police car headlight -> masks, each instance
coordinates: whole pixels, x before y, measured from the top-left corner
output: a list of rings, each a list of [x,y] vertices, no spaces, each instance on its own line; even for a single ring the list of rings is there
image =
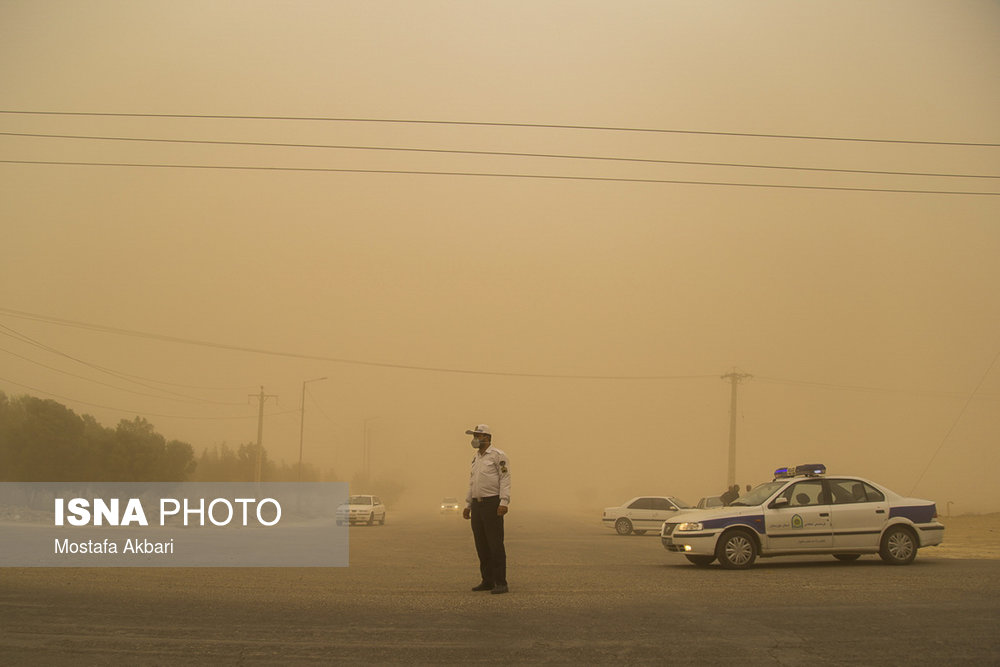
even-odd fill
[[[676,531],[699,531],[703,530],[703,524],[700,522],[687,522],[678,524]]]

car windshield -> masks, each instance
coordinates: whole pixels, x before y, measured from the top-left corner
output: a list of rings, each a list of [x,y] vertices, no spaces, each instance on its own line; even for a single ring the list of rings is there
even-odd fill
[[[455,498],[445,498],[442,502],[445,504],[457,504],[457,499]]]
[[[762,484],[754,488],[746,495],[738,498],[729,505],[734,506],[754,506],[763,504],[768,498],[786,483],[785,481],[775,481]]]
[[[678,508],[685,509],[691,509],[695,507],[676,497],[670,497],[670,499]]]
[[[367,496],[351,496],[349,500],[349,504],[354,505],[372,505],[371,497]]]

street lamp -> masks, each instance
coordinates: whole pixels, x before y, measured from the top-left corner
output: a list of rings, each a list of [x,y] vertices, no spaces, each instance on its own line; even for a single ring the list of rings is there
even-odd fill
[[[300,427],[300,439],[298,471],[298,482],[302,482],[303,449],[304,425],[304,410],[306,386],[307,383],[319,381],[328,379],[326,377],[322,377],[303,381],[302,386],[302,397]]]

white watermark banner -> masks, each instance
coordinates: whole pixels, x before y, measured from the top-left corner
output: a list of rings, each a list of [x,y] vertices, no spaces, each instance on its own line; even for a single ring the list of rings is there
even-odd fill
[[[348,483],[0,483],[0,567],[346,567],[349,563],[348,523],[344,515],[348,498]]]

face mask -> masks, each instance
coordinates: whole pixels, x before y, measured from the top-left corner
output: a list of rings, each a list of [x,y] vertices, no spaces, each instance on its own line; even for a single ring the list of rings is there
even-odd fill
[[[479,448],[479,441],[474,438],[471,440],[471,444],[472,448],[477,449]]]

